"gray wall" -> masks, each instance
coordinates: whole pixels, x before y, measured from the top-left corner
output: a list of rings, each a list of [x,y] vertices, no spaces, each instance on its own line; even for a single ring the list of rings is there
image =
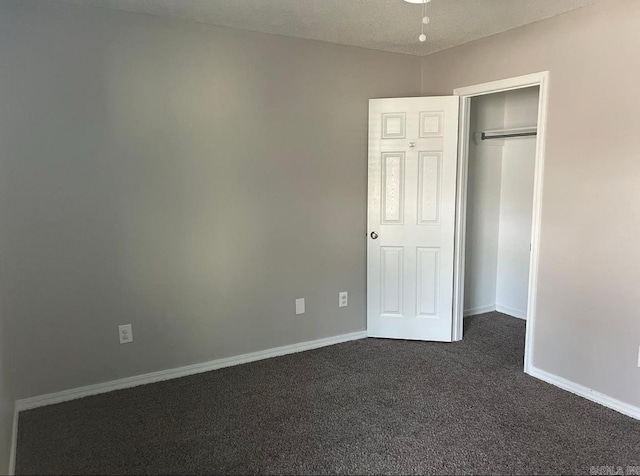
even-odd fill
[[[3,329],[4,325],[2,317],[0,317],[0,474],[4,474],[9,468],[9,463],[13,425],[14,403],[11,380],[7,371],[6,358],[7,342],[6,335]]]
[[[637,240],[640,235],[640,126],[638,78],[640,74],[640,3],[636,0],[609,0],[599,4],[433,55],[425,59],[423,93],[428,94],[451,94],[454,88],[546,70],[551,72],[550,96],[542,221],[541,248],[533,365],[537,367],[633,405],[640,406],[640,370],[637,366],[640,341],[640,293],[640,247]]]
[[[0,285],[3,291],[2,314],[9,317],[17,398],[21,398],[204,361],[365,329],[367,116],[368,98],[413,95],[420,93],[420,59],[413,57],[207,26],[137,14],[24,0],[0,3],[0,142],[3,146],[0,173]],[[118,345],[117,324],[133,323],[134,343]],[[307,299],[307,314],[294,316],[294,298]],[[349,307],[338,309],[338,291],[349,291]]]

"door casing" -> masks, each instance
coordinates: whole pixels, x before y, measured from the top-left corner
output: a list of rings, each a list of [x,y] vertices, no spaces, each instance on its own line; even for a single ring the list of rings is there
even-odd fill
[[[468,174],[470,127],[470,113],[471,99],[474,97],[518,89],[539,86],[539,103],[537,127],[533,208],[531,246],[524,362],[524,372],[531,374],[533,358],[533,347],[536,310],[542,203],[548,102],[549,72],[542,72],[454,89],[453,94],[460,97],[460,129],[459,138],[457,190],[456,195],[456,229],[454,241],[454,266],[453,325],[452,334],[454,342],[463,338],[464,286],[467,188]]]

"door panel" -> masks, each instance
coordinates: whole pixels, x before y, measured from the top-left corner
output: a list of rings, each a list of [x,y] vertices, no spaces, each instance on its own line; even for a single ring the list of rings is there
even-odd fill
[[[418,317],[438,317],[438,312],[437,304],[438,302],[438,270],[439,254],[440,250],[436,248],[431,248],[417,247],[417,297],[416,299],[418,304],[417,313]]]
[[[404,164],[405,154],[401,152],[399,153],[382,153],[383,181],[384,186],[382,190],[383,197],[382,216],[382,223],[387,224],[402,224],[404,212]]]
[[[390,316],[402,317],[403,291],[403,275],[404,249],[401,247],[381,247],[381,315]]]
[[[419,180],[420,180],[418,196],[419,204],[418,224],[423,225],[433,225],[438,223],[439,204],[441,199],[440,194],[440,175],[442,152],[421,152],[419,160]]]
[[[430,97],[370,100],[369,146],[368,273],[368,304],[367,319],[369,336],[376,337],[444,341],[452,341],[452,307],[456,172],[457,164],[458,111],[458,97]]]

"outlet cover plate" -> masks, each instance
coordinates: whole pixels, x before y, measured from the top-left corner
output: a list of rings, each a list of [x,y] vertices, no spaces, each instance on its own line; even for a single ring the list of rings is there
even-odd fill
[[[119,331],[119,338],[120,344],[132,343],[133,339],[132,327],[131,323],[126,325],[121,325],[118,327]]]
[[[348,305],[348,292],[340,292],[339,295],[339,307],[347,307]]]

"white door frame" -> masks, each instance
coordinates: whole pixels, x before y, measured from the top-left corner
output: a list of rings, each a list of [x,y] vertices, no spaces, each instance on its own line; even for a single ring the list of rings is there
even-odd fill
[[[452,333],[454,342],[463,338],[464,286],[466,223],[467,183],[470,128],[470,105],[473,97],[517,89],[539,86],[539,103],[535,165],[532,229],[528,295],[524,365],[524,371],[529,374],[532,368],[534,329],[536,313],[536,306],[542,205],[544,160],[545,150],[548,98],[549,72],[541,72],[528,75],[454,89],[454,94],[460,97],[459,168],[456,201],[457,214],[454,253],[454,285],[453,308],[453,326]]]

